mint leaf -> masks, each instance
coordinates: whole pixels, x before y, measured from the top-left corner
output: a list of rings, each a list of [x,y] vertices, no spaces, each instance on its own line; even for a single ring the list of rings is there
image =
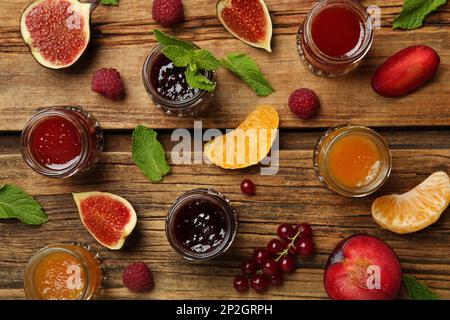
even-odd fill
[[[213,91],[215,89],[216,85],[210,80],[201,73],[198,71],[188,67],[185,72],[186,81],[191,88],[196,88],[205,90],[209,91]]]
[[[7,219],[14,218],[18,219],[24,223],[31,225],[39,225],[48,221],[48,217],[43,211],[39,203],[17,186],[9,185],[4,185],[0,187],[0,219]]]
[[[161,144],[157,139],[157,132],[142,125],[138,125],[133,132],[132,139],[132,158],[144,175],[152,182],[161,181],[163,177],[171,170],[165,158],[164,150]]]
[[[190,42],[177,39],[166,34],[156,29],[155,28],[154,33],[156,38],[159,44],[164,47],[169,46],[177,46],[187,50],[191,50],[192,51],[197,49],[197,47],[195,46]]]
[[[197,65],[198,69],[205,70],[215,70],[219,68],[220,66],[220,62],[213,54],[208,51],[204,49],[196,49],[193,55],[193,62]]]
[[[118,6],[119,4],[119,0],[101,0],[100,3],[104,5],[111,5]]]
[[[408,291],[408,293],[411,299],[416,300],[439,300],[439,297],[435,294],[425,285],[417,281],[415,277],[406,275],[404,275],[403,278],[403,282],[406,287]]]
[[[423,22],[427,15],[434,11],[439,7],[447,2],[447,0],[405,0],[404,5],[401,12],[399,16],[394,19],[393,28],[396,29],[406,29],[410,30],[418,28],[422,26]]]
[[[167,58],[172,61],[175,66],[180,67],[187,67],[193,58],[193,51],[187,50],[181,47],[177,46],[170,45],[163,48],[162,51]]]
[[[264,77],[259,67],[256,63],[252,58],[245,54],[236,53],[232,53],[226,58],[221,60],[222,65],[227,69],[231,71],[237,75],[251,88],[255,91],[258,96],[267,96],[271,94],[274,90],[268,82]]]

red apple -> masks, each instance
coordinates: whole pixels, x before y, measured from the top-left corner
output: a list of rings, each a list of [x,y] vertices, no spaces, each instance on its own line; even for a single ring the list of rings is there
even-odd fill
[[[331,299],[342,300],[389,300],[397,297],[401,284],[402,271],[400,263],[396,254],[386,243],[372,236],[359,234],[347,238],[340,242],[331,254],[326,265],[324,275],[324,284],[326,292]]]

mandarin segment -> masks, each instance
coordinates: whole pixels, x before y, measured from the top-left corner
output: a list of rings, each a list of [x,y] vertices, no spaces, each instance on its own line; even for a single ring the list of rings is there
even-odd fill
[[[268,153],[278,133],[279,117],[278,113],[274,107],[267,105],[261,105],[256,108],[236,129],[224,135],[217,137],[204,145],[204,151],[209,160],[214,164],[225,169],[238,169],[247,167],[259,163]]]
[[[381,197],[375,200],[372,206],[372,215],[375,221],[382,227],[393,232],[400,234],[405,234],[415,232],[424,229],[437,221],[448,206],[450,201],[450,177],[444,172],[436,172],[429,177],[415,188],[401,195],[394,194]]]

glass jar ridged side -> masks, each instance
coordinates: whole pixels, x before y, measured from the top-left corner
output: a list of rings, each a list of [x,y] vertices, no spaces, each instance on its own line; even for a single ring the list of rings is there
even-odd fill
[[[27,298],[33,300],[90,300],[100,296],[106,285],[107,279],[107,272],[106,267],[97,251],[89,245],[76,242],[53,244],[45,247],[36,252],[30,259],[26,267],[23,280],[24,284],[24,288]]]
[[[98,122],[91,113],[83,111],[81,107],[63,106],[65,107],[52,107],[39,110],[27,123],[24,128],[21,135],[21,151],[24,161],[35,171],[45,176],[53,178],[66,178],[72,176],[89,169],[96,160],[99,154],[103,149],[103,143],[104,139],[102,131]]]
[[[165,229],[167,239],[175,251],[188,260],[203,261],[215,258],[227,251],[231,246],[235,238],[238,224],[236,211],[232,206],[230,200],[221,193],[211,189],[194,189],[184,194],[177,199],[171,207],[168,212]]]
[[[372,19],[363,6],[358,1],[348,0],[324,0],[316,3],[309,11],[305,19],[300,25],[298,30],[296,43],[299,56],[306,68],[316,75],[326,77],[338,77],[345,76],[359,66],[369,51],[372,45],[374,36]],[[345,12],[353,14],[360,24],[360,29],[356,31],[360,34],[355,36],[358,40],[354,47],[345,54],[333,56],[319,48],[314,39],[313,29],[315,21],[321,13],[332,8],[342,8]],[[343,42],[345,34],[335,35],[332,38]],[[324,17],[321,23],[331,25],[329,17]],[[340,21],[338,16],[336,23],[341,24],[347,21],[351,15],[343,18],[346,21]],[[324,37],[323,29],[321,32],[316,32],[317,37],[321,36]],[[350,33],[352,32],[348,29],[344,29]],[[334,46],[337,46],[333,41]]]
[[[319,180],[329,189],[347,197],[363,197],[373,193],[377,190],[382,187],[389,177],[391,172],[392,164],[391,153],[388,145],[382,136],[373,130],[364,126],[348,125],[344,125],[331,128],[324,133],[319,139],[314,149],[313,162],[315,171]]]
[[[150,53],[145,60],[142,71],[143,84],[154,105],[169,116],[184,117],[192,117],[206,110],[212,103],[214,99],[214,91],[209,91],[190,88],[187,84],[184,74],[184,68],[176,68],[173,64],[162,52],[162,45],[157,45]],[[217,85],[217,77],[215,71],[204,71],[204,76]]]

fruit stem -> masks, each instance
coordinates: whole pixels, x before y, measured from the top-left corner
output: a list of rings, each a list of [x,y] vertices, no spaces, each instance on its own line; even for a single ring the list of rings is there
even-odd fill
[[[286,247],[284,250],[278,253],[278,257],[275,260],[275,262],[278,262],[280,259],[288,254],[290,247],[295,248],[295,242],[300,235],[301,234],[301,230],[298,230],[295,236],[291,238],[289,238],[291,241]]]

